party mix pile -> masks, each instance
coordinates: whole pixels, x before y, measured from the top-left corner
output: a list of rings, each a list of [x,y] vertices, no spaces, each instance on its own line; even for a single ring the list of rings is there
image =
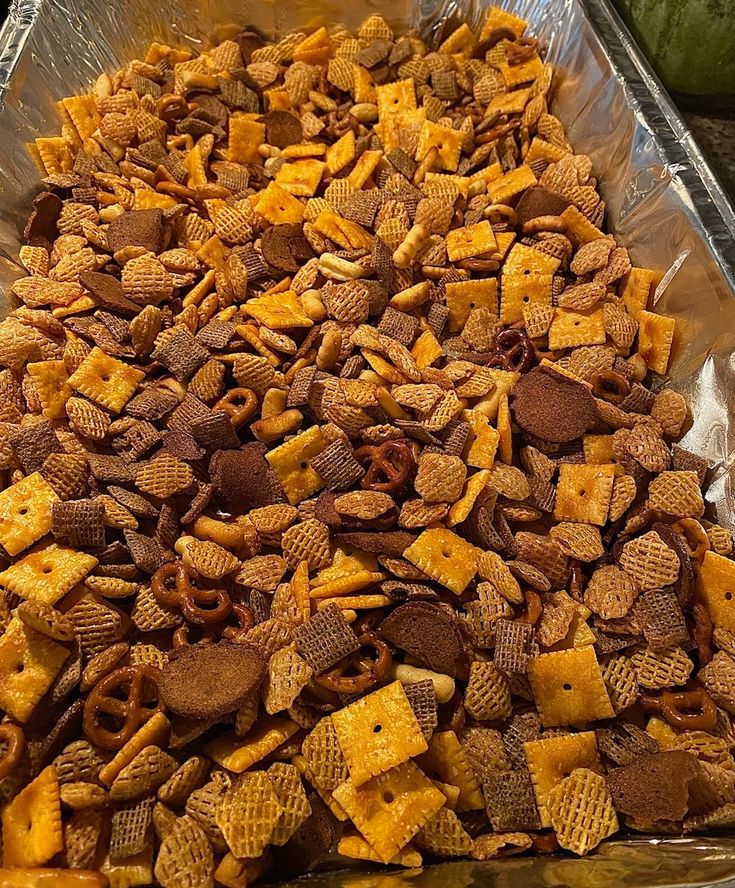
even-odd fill
[[[735,825],[735,565],[731,532],[703,518],[707,461],[676,444],[690,421],[684,397],[665,386],[676,322],[651,310],[658,278],[605,231],[605,209],[589,157],[575,153],[549,106],[555,74],[523,20],[492,6],[477,34],[464,24],[429,44],[373,15],[359,29],[290,34],[276,44],[245,28],[200,54],[158,43],[85,94],[61,99],[62,133],[31,146],[44,175],[24,232],[15,309],[0,324],[0,780],[3,886],[235,888],[340,864],[417,866],[446,858],[589,852],[610,836],[634,833],[674,835]]]

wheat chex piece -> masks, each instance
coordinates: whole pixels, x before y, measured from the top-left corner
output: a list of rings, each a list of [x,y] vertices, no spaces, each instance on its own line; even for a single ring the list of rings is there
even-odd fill
[[[352,784],[356,787],[426,751],[428,747],[421,728],[400,682],[395,682],[360,699],[332,715],[332,723],[347,764]]]
[[[498,831],[536,829],[540,827],[540,818],[530,774],[525,768],[518,770],[490,770],[486,777],[483,786],[487,813],[494,830]]]
[[[587,853],[619,829],[612,798],[606,786],[604,778],[589,769],[579,768],[550,791],[547,802],[551,822],[561,846],[581,856]]]
[[[430,678],[426,678],[404,686],[404,691],[427,742],[430,738],[438,723],[437,706],[437,701],[433,683]]]
[[[0,705],[5,712],[21,723],[26,722],[43,696],[53,683],[69,654],[69,650],[50,638],[28,627],[17,617],[13,617],[0,638]]]
[[[55,767],[51,765],[44,769],[35,779],[22,789],[2,811],[3,845],[3,866],[8,868],[25,867],[40,867],[64,848],[59,787]]]
[[[236,857],[249,858],[259,857],[271,841],[285,810],[267,772],[260,771],[243,774],[236,778],[223,795],[216,811],[216,822],[224,837],[229,848]]]
[[[495,624],[495,643],[494,662],[497,668],[508,674],[521,674],[526,672],[533,651],[534,641],[533,627],[530,623],[498,618]]]
[[[52,521],[52,508],[59,498],[54,489],[39,472],[34,472],[0,492],[0,543],[10,556],[14,556],[38,540],[50,530]]]
[[[559,469],[559,480],[554,511],[554,517],[559,521],[573,521],[603,526],[607,520],[616,467],[612,464],[604,465],[578,465],[563,463]]]
[[[348,780],[338,786],[334,793],[334,798],[344,809],[355,825],[383,862],[388,862],[410,841],[436,811],[443,807],[446,800],[444,796],[413,762],[408,761],[395,768],[377,776],[358,787]]]
[[[340,609],[334,605],[330,605],[315,614],[295,630],[296,645],[299,652],[316,674],[321,673],[358,649],[357,637],[346,621]]]
[[[598,753],[595,735],[591,730],[583,733],[561,735],[525,742],[523,747],[530,774],[543,827],[551,825],[550,816],[546,804],[550,791],[563,779],[571,774],[577,768],[590,769],[602,775],[603,770]]]

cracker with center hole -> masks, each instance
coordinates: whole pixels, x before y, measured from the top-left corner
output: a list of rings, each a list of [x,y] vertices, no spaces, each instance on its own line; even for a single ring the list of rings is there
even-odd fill
[[[603,677],[592,646],[542,654],[530,660],[528,667],[528,676],[542,723],[546,726],[577,725],[600,719],[613,717],[614,713],[604,682]]]
[[[69,650],[50,638],[28,627],[17,617],[13,617],[0,639],[0,705],[11,716],[21,722],[26,722],[40,700],[56,678],[69,654]]]
[[[86,576],[97,564],[97,559],[90,554],[79,552],[73,549],[52,544],[30,553],[14,563],[0,573],[0,584],[22,598],[37,600],[47,604],[54,604]]]
[[[39,472],[34,472],[0,492],[0,543],[10,556],[15,556],[41,538],[51,529],[53,504],[58,502],[58,496],[52,487]]]
[[[403,553],[404,557],[430,577],[448,588],[457,595],[461,594],[475,575],[479,551],[473,545],[447,529],[436,528],[425,530]]]
[[[345,781],[334,791],[334,798],[342,807],[383,862],[391,860],[413,837],[437,810],[445,804],[445,796],[430,782],[413,762],[406,762],[372,779],[358,787],[350,780]]]
[[[96,346],[68,380],[69,386],[91,400],[114,413],[119,413],[130,399],[138,385],[144,377],[144,373],[108,355]]]
[[[372,778],[404,763],[414,756],[427,750],[427,744],[415,715],[401,684],[397,680],[389,685],[371,693],[332,715],[332,722],[345,758],[353,786],[358,787]]]

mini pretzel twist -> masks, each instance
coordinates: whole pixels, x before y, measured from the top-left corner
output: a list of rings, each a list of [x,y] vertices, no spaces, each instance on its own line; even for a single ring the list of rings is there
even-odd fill
[[[248,421],[256,412],[258,405],[258,396],[252,389],[241,387],[235,387],[226,392],[215,404],[213,409],[221,411],[227,414],[234,428],[238,428]]]
[[[366,475],[361,480],[362,489],[391,493],[395,493],[403,489],[414,466],[414,458],[410,446],[399,441],[387,441],[380,445],[364,445],[356,450],[354,456],[360,464],[367,467]]]
[[[157,602],[164,606],[178,609],[187,621],[199,626],[213,626],[222,622],[232,611],[232,603],[228,593],[223,589],[214,589],[200,588],[192,583],[193,571],[182,562],[164,564],[151,578],[151,591]],[[170,584],[173,579],[175,588],[170,588]]]
[[[366,632],[359,636],[360,650],[344,658],[327,672],[315,677],[315,681],[322,687],[337,693],[347,694],[364,692],[384,680],[390,671],[393,661],[390,649],[386,643],[380,639],[372,632]],[[361,653],[361,648],[370,648],[375,654],[374,660]],[[356,670],[357,674],[346,675],[348,669]]]
[[[507,371],[523,372],[529,368],[533,359],[534,353],[533,345],[525,331],[514,328],[509,328],[498,333],[495,342],[494,354],[488,362],[488,366],[500,368]]]
[[[645,694],[639,694],[639,700],[646,711],[658,713],[672,726],[684,730],[698,730],[710,732],[715,729],[717,722],[717,709],[716,704],[704,688],[699,686],[680,692],[663,691],[659,697]]]
[[[630,393],[630,384],[624,375],[614,370],[604,370],[596,373],[592,378],[591,382],[594,396],[613,404],[619,404],[623,402]]]
[[[163,707],[158,698],[157,691],[161,673],[156,667],[145,664],[121,667],[108,674],[97,683],[88,696],[84,706],[83,723],[84,732],[90,741],[106,750],[117,750],[124,746],[144,723]],[[117,730],[104,726],[109,719],[121,725]],[[155,695],[146,692],[147,687],[155,689]],[[145,705],[151,702],[154,695],[156,701],[154,705]]]
[[[0,756],[0,781],[11,774],[18,765],[23,755],[25,744],[25,736],[21,726],[10,723],[4,723],[0,725],[0,742],[5,744],[5,749]]]

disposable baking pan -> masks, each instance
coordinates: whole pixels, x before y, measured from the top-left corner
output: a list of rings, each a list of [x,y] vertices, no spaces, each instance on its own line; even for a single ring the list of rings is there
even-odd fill
[[[505,0],[499,4],[528,19],[531,32],[541,39],[560,74],[553,111],[564,121],[575,150],[590,155],[607,204],[609,225],[637,264],[654,268],[662,273],[655,296],[660,311],[677,317],[677,333],[670,383],[689,397],[694,420],[683,445],[704,455],[714,471],[705,496],[718,521],[735,529],[735,429],[729,421],[735,394],[735,212],[684,123],[607,0]],[[232,24],[255,25],[271,36],[325,24],[356,25],[370,13],[381,12],[397,30],[416,28],[429,39],[464,21],[477,24],[486,4],[480,0],[265,0],[157,0],[15,0],[0,35],[0,288],[5,293],[22,271],[17,259],[19,238],[39,174],[25,147],[34,137],[58,131],[57,99],[87,89],[101,71],[114,69],[142,52],[152,39],[201,47],[215,31]],[[641,838],[606,843],[589,859],[517,857],[495,861],[446,863],[403,874],[381,870],[337,870],[309,877],[309,883],[330,888],[391,888],[404,880],[410,886],[575,886],[693,886],[735,883],[735,835]],[[4,314],[13,306],[4,296],[0,308]]]

